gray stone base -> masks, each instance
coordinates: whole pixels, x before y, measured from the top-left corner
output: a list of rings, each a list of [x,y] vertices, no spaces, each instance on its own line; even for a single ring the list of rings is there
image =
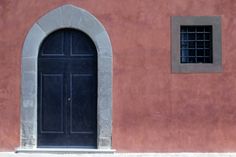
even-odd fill
[[[83,154],[79,153],[68,154],[68,153],[57,154],[39,153],[23,153],[5,152],[1,152],[0,155],[0,157],[236,157],[236,153],[114,153],[110,154],[104,153],[89,153],[89,154],[84,152]]]
[[[51,148],[45,148],[27,149],[23,148],[25,149],[18,148],[17,150],[16,148],[16,153],[20,153],[21,155],[21,153],[36,154],[38,153],[43,154],[111,154],[115,152],[115,150],[111,149],[76,149],[70,148],[66,149],[68,148],[63,149]]]

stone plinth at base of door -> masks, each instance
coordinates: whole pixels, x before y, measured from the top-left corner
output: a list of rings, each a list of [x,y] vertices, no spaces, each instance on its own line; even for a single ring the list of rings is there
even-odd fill
[[[54,154],[89,154],[87,153],[92,154],[102,154],[113,153],[116,151],[112,149],[81,149],[65,148],[61,149],[55,148],[40,148],[30,149],[26,149],[18,148],[17,150],[16,148],[16,153],[38,153],[42,154],[46,153],[49,154],[47,153]]]
[[[65,153],[50,154],[46,153],[23,153],[5,152],[1,152],[0,155],[2,157],[66,157],[64,156],[69,157],[236,157],[236,153],[109,153],[111,154],[105,153],[85,153],[87,152],[81,153],[74,153],[76,152],[66,154],[65,156]]]

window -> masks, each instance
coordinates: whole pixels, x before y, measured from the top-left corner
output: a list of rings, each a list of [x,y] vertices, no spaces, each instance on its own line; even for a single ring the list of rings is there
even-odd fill
[[[181,45],[180,52],[181,52],[180,57],[181,63],[212,63],[212,26],[181,26],[180,29],[180,47]]]
[[[202,17],[196,16],[173,16],[172,19],[172,72],[176,73],[207,72],[222,72],[221,53],[221,30],[220,17],[214,16],[210,17],[200,16]]]

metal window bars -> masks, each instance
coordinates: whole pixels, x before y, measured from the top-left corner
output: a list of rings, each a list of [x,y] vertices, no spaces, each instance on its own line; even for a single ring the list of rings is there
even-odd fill
[[[213,62],[212,49],[212,26],[180,26],[180,59],[181,63],[211,63]]]

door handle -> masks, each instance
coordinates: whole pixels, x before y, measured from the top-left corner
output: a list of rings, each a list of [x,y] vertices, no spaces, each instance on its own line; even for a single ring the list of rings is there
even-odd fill
[[[71,101],[71,98],[67,98],[68,101]]]

